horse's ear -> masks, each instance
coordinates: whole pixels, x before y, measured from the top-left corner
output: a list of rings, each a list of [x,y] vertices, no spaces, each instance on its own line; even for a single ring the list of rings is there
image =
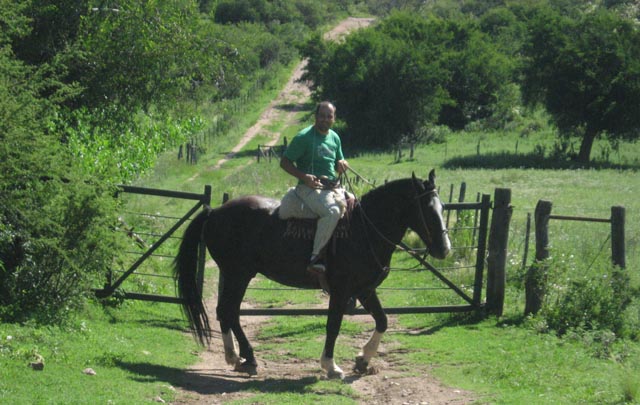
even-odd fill
[[[433,185],[435,186],[435,180],[436,178],[435,169],[432,169],[429,173],[429,182]]]

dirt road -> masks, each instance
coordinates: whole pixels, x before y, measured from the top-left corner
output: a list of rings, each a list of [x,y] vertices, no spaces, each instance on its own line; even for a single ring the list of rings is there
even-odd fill
[[[269,320],[264,317],[244,317],[242,321],[243,327],[255,349],[259,364],[259,375],[251,377],[234,372],[225,362],[218,324],[215,320],[215,300],[206,303],[212,323],[214,339],[212,347],[201,355],[201,362],[185,372],[184,380],[179,387],[177,404],[223,404],[231,401],[253,397],[253,392],[281,391],[276,387],[291,386],[298,392],[306,391],[305,387],[325,377],[318,362],[296,359],[286,355],[286,347],[281,348],[283,355],[276,361],[267,361],[262,358],[256,336],[261,325]],[[471,393],[445,386],[429,375],[429,365],[406,372],[396,353],[402,352],[402,348],[395,347],[383,339],[379,356],[372,361],[374,367],[381,372],[363,376],[347,372],[352,365],[341,364],[347,375],[345,382],[358,392],[361,404],[471,404],[475,398]],[[257,133],[264,133],[263,129],[273,120],[286,122],[286,126],[299,126],[295,116],[310,98],[310,89],[297,81],[303,72],[304,62],[299,65],[281,93],[265,110],[256,124],[250,128],[229,154],[208,169],[217,169],[239,152]],[[352,30],[371,24],[372,19],[348,18],[324,36],[329,40],[338,40]],[[338,344],[352,348],[354,357],[369,337],[369,333],[361,336],[340,336]],[[353,317],[360,319],[373,327],[372,319],[367,316]],[[280,134],[274,133],[269,145],[274,145],[279,140]],[[390,318],[390,331],[395,327],[394,320]],[[284,104],[293,108],[278,108]]]

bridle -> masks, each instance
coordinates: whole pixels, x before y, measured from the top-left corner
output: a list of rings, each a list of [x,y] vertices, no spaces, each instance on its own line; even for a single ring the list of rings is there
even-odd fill
[[[431,196],[430,198],[435,197],[439,199],[438,193],[435,188],[433,189],[427,190],[418,195],[418,191],[415,191],[417,195],[413,198],[417,201],[418,209],[420,216],[420,220],[424,229],[426,233],[426,237],[429,244],[433,243],[433,239],[431,231],[427,225],[426,221],[421,202],[421,199],[425,196]],[[445,226],[442,231],[443,234],[447,234],[448,231]],[[414,186],[415,189],[415,183]]]
[[[415,188],[415,184],[413,184],[416,194],[413,198],[417,204],[420,217],[420,221],[425,231],[425,235],[429,245],[433,242],[432,234],[427,224],[421,203],[421,199],[426,196],[435,196],[439,198],[437,191],[434,189],[426,190],[420,194]],[[368,224],[383,241],[396,249],[407,252],[415,257],[415,251],[400,241],[399,244],[392,241],[381,232],[360,206],[360,214],[364,223]],[[379,261],[375,253],[372,250],[372,254],[379,266],[384,272],[388,273],[389,269],[382,265]],[[353,193],[353,188],[349,177],[344,173],[340,177],[344,177],[352,193]],[[371,249],[371,243],[365,226],[365,233]],[[445,227],[441,232],[447,235],[448,231]],[[359,199],[357,199],[357,205],[360,205]],[[428,248],[424,255],[428,254]]]
[[[425,260],[418,255],[415,250],[411,248],[402,242],[396,243],[392,241],[382,233],[368,216],[360,204],[360,200],[356,198],[356,205],[360,206],[359,212],[363,223],[370,226],[365,226],[363,231],[371,254],[381,271],[371,290],[370,295],[374,292],[376,287],[386,278],[390,271],[390,267],[382,265],[375,251],[373,251],[372,243],[367,230],[370,227],[383,241],[391,246],[395,249],[403,251],[409,254],[421,263],[426,264]],[[424,228],[429,244],[433,242],[432,234],[427,225],[421,203],[421,199],[426,196],[435,196],[439,198],[436,189],[427,190],[421,193],[415,190],[415,184],[413,184],[416,195],[412,198],[417,203],[421,222]],[[344,177],[345,182],[353,194],[353,187],[350,179],[345,172],[339,176]],[[442,232],[445,234],[449,232],[445,227]],[[423,256],[428,255],[428,247]],[[357,176],[361,176],[354,171]]]

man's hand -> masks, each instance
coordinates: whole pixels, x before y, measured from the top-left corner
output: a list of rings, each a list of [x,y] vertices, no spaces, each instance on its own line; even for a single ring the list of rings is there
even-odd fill
[[[349,165],[347,161],[345,160],[339,160],[338,162],[337,160],[335,167],[337,172],[343,174],[341,173],[345,173],[349,167]]]
[[[323,186],[319,178],[314,175],[310,174],[305,174],[303,180],[304,184],[309,187],[313,189],[319,189],[323,187]]]

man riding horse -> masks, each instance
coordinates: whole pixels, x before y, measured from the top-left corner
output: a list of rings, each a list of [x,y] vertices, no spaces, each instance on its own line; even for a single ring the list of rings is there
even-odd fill
[[[298,184],[295,189],[295,194],[318,218],[317,226],[311,256],[307,270],[322,277],[327,270],[322,260],[322,250],[330,239],[339,220],[345,212],[346,204],[344,189],[340,187],[336,173],[344,173],[349,166],[343,155],[340,137],[331,128],[335,121],[335,106],[327,100],[317,105],[315,113],[315,123],[299,132],[292,140],[281,160],[280,165],[286,172],[298,179]],[[287,215],[281,212],[281,218],[286,219]]]

